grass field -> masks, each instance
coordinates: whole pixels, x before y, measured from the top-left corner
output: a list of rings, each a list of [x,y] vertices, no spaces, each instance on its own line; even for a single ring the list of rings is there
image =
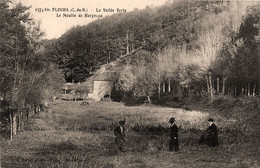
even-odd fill
[[[41,167],[60,168],[67,167],[72,168],[77,167],[81,168],[85,167],[94,168],[118,168],[125,167],[140,168],[138,167],[159,168],[199,168],[203,167],[214,168],[224,167],[231,168],[256,168],[260,167],[259,158],[260,158],[259,125],[254,125],[246,124],[238,117],[226,117],[222,114],[215,111],[186,111],[182,109],[177,109],[145,104],[140,106],[125,106],[121,103],[109,102],[92,102],[87,106],[80,105],[81,102],[73,102],[57,100],[54,105],[46,111],[38,114],[31,118],[25,126],[24,131],[18,132],[13,141],[9,141],[7,136],[1,135],[1,167],[5,168],[22,167],[30,167],[34,168]],[[203,145],[199,145],[197,141],[202,133],[208,126],[206,121],[208,117],[214,117],[219,128],[219,136],[220,146],[216,148],[211,148]],[[126,146],[127,152],[121,153],[117,151],[114,142],[113,128],[119,120],[126,118]],[[180,129],[179,135],[180,147],[180,152],[168,152],[168,143],[169,139],[168,130],[168,121],[170,117],[176,117],[176,123]]]

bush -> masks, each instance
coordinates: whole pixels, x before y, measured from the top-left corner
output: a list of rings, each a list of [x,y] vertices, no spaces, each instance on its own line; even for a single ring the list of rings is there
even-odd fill
[[[219,97],[215,97],[209,102],[211,103],[209,103],[211,107],[216,108],[222,110],[229,110],[233,108],[237,105],[240,104],[238,99],[228,96],[217,96]]]
[[[114,86],[111,91],[111,99],[116,102],[121,102],[124,96],[124,92],[116,89]]]
[[[260,110],[260,100],[258,98],[252,97],[244,97],[239,99],[240,101],[240,105],[239,103],[240,107],[241,107],[245,110],[247,111]]]
[[[210,102],[209,104],[211,108],[215,108],[220,110],[223,111],[231,111],[235,110],[246,111],[250,111],[259,110],[259,103],[260,103],[258,99],[254,97],[244,97],[236,98],[228,96],[217,96],[219,97],[214,97]]]

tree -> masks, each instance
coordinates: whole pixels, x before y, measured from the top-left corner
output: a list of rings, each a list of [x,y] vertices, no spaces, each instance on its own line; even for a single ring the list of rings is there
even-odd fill
[[[43,90],[51,86],[50,81],[46,80],[49,74],[50,74],[49,63],[44,61],[44,58],[37,52],[39,48],[39,41],[43,34],[40,30],[39,24],[38,24],[32,20],[27,12],[29,8],[24,6],[21,3],[15,4],[5,0],[1,1],[0,10],[0,60],[1,80],[1,87],[0,92],[9,107],[5,112],[10,113],[11,137],[16,134],[17,123],[20,125],[19,123],[22,119],[23,114],[21,114],[23,108],[29,106],[33,109],[35,105],[43,104]],[[53,77],[58,79],[58,75]],[[19,121],[15,121],[17,117]]]

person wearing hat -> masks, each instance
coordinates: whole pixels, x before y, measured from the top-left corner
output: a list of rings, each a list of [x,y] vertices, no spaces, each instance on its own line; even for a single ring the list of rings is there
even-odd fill
[[[214,147],[219,145],[218,140],[218,130],[216,125],[215,124],[213,119],[211,118],[208,119],[209,125],[208,129],[203,132],[206,132],[207,134],[206,139],[206,143],[209,147],[210,146]]]
[[[121,120],[120,122],[119,120],[119,125],[117,125],[114,129],[114,133],[116,137],[115,138],[115,143],[116,143],[118,147],[121,152],[125,152],[125,130],[124,126],[126,121],[125,120]]]
[[[176,124],[175,123],[175,118],[171,117],[169,121],[170,125],[170,140],[169,147],[169,151],[173,151],[173,148],[175,151],[179,151],[178,135],[178,128]]]

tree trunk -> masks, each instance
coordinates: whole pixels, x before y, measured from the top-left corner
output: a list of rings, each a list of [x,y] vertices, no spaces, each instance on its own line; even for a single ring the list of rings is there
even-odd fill
[[[161,89],[160,88],[160,84],[159,82],[158,89],[158,93],[159,99],[160,101],[160,95]]]
[[[10,125],[10,138],[11,142],[13,138],[13,126],[12,117],[12,113],[13,112],[9,111]]]
[[[165,87],[166,89],[165,85],[165,82],[163,82],[163,93],[165,93]]]
[[[17,120],[16,119],[17,115],[14,111],[13,113],[12,118],[12,131],[13,135],[16,135],[17,131]]]
[[[247,96],[248,92],[248,88],[246,84],[245,86],[245,96]]]
[[[134,49],[134,33],[131,33],[130,31],[131,37],[131,51],[135,50]]]
[[[250,84],[248,82],[248,96],[250,96]]]
[[[38,109],[38,113],[42,111],[41,110],[40,105],[36,106],[38,107],[37,111]]]
[[[210,97],[212,100],[213,96],[213,88],[211,79],[211,75],[209,75],[209,79],[210,91]]]
[[[37,105],[35,105],[34,108],[34,114],[37,114]]]
[[[225,83],[227,78],[225,78],[224,77],[223,82],[222,94],[225,95]]]
[[[109,53],[108,62],[110,62],[111,58],[110,54],[110,50]]]
[[[147,99],[149,104],[151,104],[151,100],[148,94]]]
[[[217,79],[217,93],[219,96],[219,76]]]
[[[188,98],[190,98],[190,84],[188,87]]]
[[[160,85],[161,79],[160,72],[159,74],[159,78],[158,91],[159,101],[160,99],[160,95],[161,89]]]
[[[25,119],[24,115],[24,111],[21,111],[21,121],[20,125],[21,123],[20,127],[22,131],[24,128],[24,117]]]
[[[34,104],[32,108],[31,107],[32,115],[32,117],[35,113],[35,111]]]
[[[126,38],[127,46],[126,50],[126,54],[129,54],[129,38],[128,34],[129,30],[127,30]]]
[[[206,74],[206,78],[207,88],[207,92],[210,93],[210,91],[208,79],[207,75]]]
[[[170,78],[168,78],[168,93],[172,92],[171,91],[171,87]]]
[[[17,131],[20,131],[21,129],[21,113],[22,112],[18,111],[17,120]]]
[[[237,85],[235,85],[235,96],[237,96]]]
[[[231,94],[233,97],[234,93],[234,84],[232,84],[231,87]]]
[[[30,107],[29,107],[25,110],[27,110],[26,113],[26,119],[28,120],[30,116]]]
[[[256,94],[256,83],[254,83],[253,92],[253,96],[257,95]]]
[[[214,95],[214,93],[215,85],[213,81],[212,82],[212,91]]]

